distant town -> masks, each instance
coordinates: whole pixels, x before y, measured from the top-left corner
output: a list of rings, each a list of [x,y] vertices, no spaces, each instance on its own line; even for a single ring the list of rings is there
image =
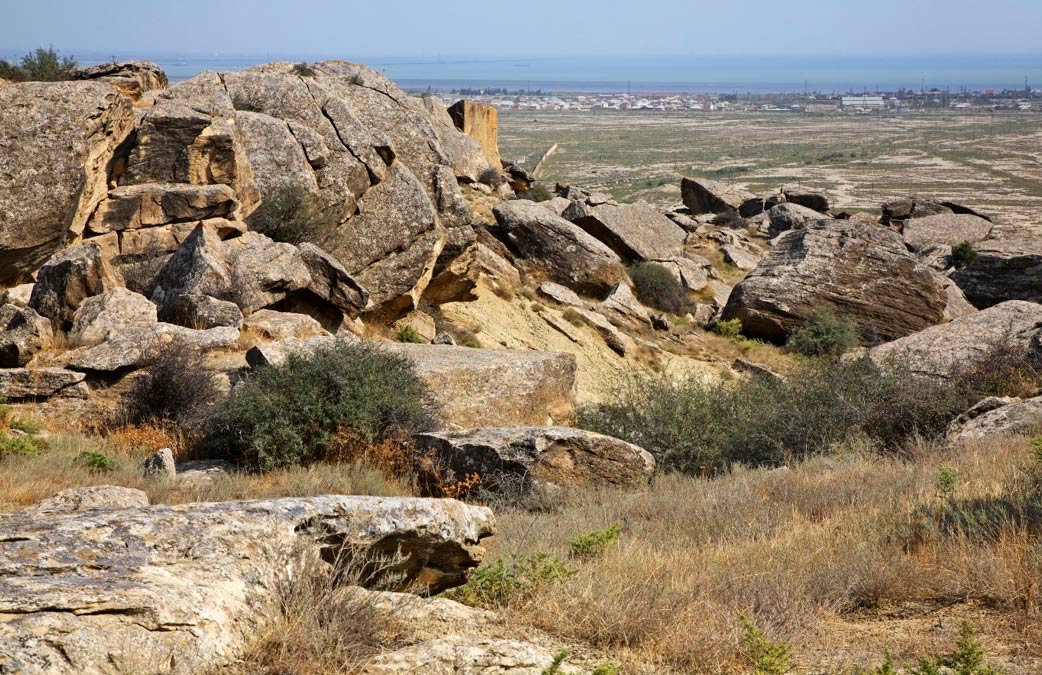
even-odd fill
[[[489,89],[458,89],[441,92],[434,90],[415,90],[409,93],[432,95],[439,98],[448,105],[461,98],[489,103],[501,109],[541,111],[545,110],[578,111],[664,111],[800,113],[850,112],[854,113],[891,112],[897,113],[943,111],[985,112],[989,111],[1018,112],[1042,111],[1042,91],[1026,86],[1021,90],[950,91],[937,89],[921,90],[901,90],[894,92],[831,94],[814,93],[794,94],[673,94],[642,93],[582,94],[544,93],[540,91]]]

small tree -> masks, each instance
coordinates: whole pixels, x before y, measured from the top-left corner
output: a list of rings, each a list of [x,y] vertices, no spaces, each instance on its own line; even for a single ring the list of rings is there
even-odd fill
[[[967,266],[975,260],[978,256],[977,252],[969,241],[964,241],[952,247],[952,251],[951,256],[953,264],[957,269],[961,269]]]
[[[25,79],[33,81],[61,81],[70,79],[73,73],[78,67],[76,60],[70,56],[62,57],[53,46],[46,49],[42,48],[36,49],[34,53],[23,56],[21,60],[20,69]]]
[[[629,274],[634,286],[634,292],[640,301],[654,308],[673,314],[680,314],[688,307],[689,299],[684,288],[668,269],[657,263],[642,263],[630,269]]]
[[[788,343],[790,349],[805,356],[838,357],[855,345],[857,341],[857,326],[850,320],[835,314],[829,307],[820,306],[814,308],[805,322],[791,334]]]

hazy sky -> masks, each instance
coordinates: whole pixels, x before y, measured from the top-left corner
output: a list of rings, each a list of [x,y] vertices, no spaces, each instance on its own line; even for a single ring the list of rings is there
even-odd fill
[[[144,54],[165,52],[363,56],[502,56],[730,54],[830,55],[1042,52],[1042,0],[861,0],[550,0],[490,1],[430,0],[309,0],[301,3],[284,0],[0,0],[0,53],[18,53],[36,46],[53,44],[65,53]]]

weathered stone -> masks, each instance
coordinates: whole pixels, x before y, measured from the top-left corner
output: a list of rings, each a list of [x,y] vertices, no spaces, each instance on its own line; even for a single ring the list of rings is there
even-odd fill
[[[1042,303],[1042,239],[985,241],[976,247],[977,256],[965,267],[954,272],[951,278],[963,291],[969,301],[979,308],[988,307],[1009,300],[1023,300]]]
[[[352,277],[338,260],[322,249],[310,243],[303,243],[298,247],[302,259],[310,275],[310,280],[307,290],[311,293],[334,306],[350,317],[354,317],[369,305],[369,292]]]
[[[41,517],[80,512],[97,509],[119,509],[149,506],[149,498],[144,491],[136,489],[117,486],[100,485],[66,489],[49,498],[20,511],[18,515]]]
[[[954,246],[963,242],[975,244],[987,238],[992,230],[992,223],[982,218],[967,214],[938,214],[936,215],[909,219],[903,222],[902,235],[907,245],[914,250],[919,250],[932,245],[943,245]]]
[[[574,224],[553,214],[536,203],[524,200],[515,200],[498,205],[493,211],[507,238],[519,253],[533,264],[546,270],[558,282],[582,293],[603,296],[616,284],[624,280],[626,275],[621,259],[608,247]]]
[[[511,428],[481,428],[455,432],[419,434],[413,438],[420,448],[432,450],[459,476],[475,474],[482,478],[482,485],[493,491],[503,485],[520,486],[525,492],[586,485],[608,485],[633,489],[646,488],[655,469],[655,461],[648,452],[630,443],[596,433],[565,427],[515,427]]]
[[[1010,398],[1000,399],[993,396],[979,403],[955,420],[948,428],[947,437],[949,441],[962,441],[1013,435],[1036,435],[1042,432],[1042,396],[1025,400]]]
[[[317,336],[305,340],[291,339],[257,345],[248,350],[245,357],[248,364],[253,368],[280,365],[292,354],[308,355],[318,350],[330,347],[336,344],[338,338],[330,336]]]
[[[492,167],[498,167],[502,164],[498,147],[498,113],[494,105],[462,100],[448,107],[448,113],[457,128],[470,137],[480,146]]]
[[[948,323],[931,327],[911,335],[878,346],[868,351],[868,357],[878,364],[891,364],[907,372],[937,377],[949,377],[961,369],[982,362],[993,350],[1006,346],[1025,355],[1035,354],[1042,358],[1042,305],[1023,301],[1007,301],[968,316],[956,319]]]
[[[452,335],[448,333],[438,333],[430,343],[435,345],[450,346],[458,346]]]
[[[655,263],[665,267],[680,284],[690,291],[700,291],[708,285],[712,269],[711,263],[703,257],[691,254],[663,260],[656,260]]]
[[[483,637],[458,636],[454,635],[426,641],[377,656],[368,663],[363,671],[363,675],[410,675],[418,673],[429,675],[541,675],[550,671],[550,667],[563,675],[570,675],[581,671],[566,663],[554,666],[554,654],[545,647],[524,641]]]
[[[812,210],[822,214],[828,213],[830,206],[827,196],[821,193],[800,189],[786,189],[783,193],[786,201]]]
[[[224,255],[232,272],[232,276],[228,299],[233,301],[247,314],[256,310],[274,305],[296,291],[308,288],[311,282],[310,270],[298,248],[288,243],[274,241],[264,235],[254,232],[248,232],[243,235],[224,242],[222,247]]]
[[[151,299],[159,308],[159,316],[165,320],[172,320],[175,314],[174,309],[177,298],[182,295],[209,295],[222,299],[230,294],[232,283],[232,271],[225,257],[221,241],[215,229],[209,226],[200,224],[182,243],[157,274],[153,284],[154,288]]]
[[[201,352],[237,346],[239,331],[233,327],[221,327],[204,330],[197,330],[166,323],[159,323],[151,325],[134,325],[122,331],[112,332],[106,340],[97,345],[81,347],[65,353],[62,357],[69,368],[79,371],[114,373],[135,369],[145,365],[158,347],[176,340]]]
[[[614,206],[607,204],[591,208],[586,215],[569,219],[588,233],[609,247],[625,260],[636,262],[674,257],[682,254],[686,235],[683,229],[645,203]]]
[[[538,286],[537,291],[542,295],[561,305],[573,307],[586,307],[590,304],[581,299],[575,292],[568,288],[552,282],[543,282]]]
[[[97,82],[33,82],[4,86],[0,92],[0,154],[5,160],[0,175],[0,283],[33,271],[68,242],[81,234],[89,217],[108,191],[109,167],[116,150],[134,128],[134,118],[131,101],[106,84]]]
[[[107,83],[115,87],[123,94],[135,100],[140,99],[143,94],[149,91],[165,89],[168,85],[168,79],[164,71],[155,64],[147,61],[116,61],[108,63],[100,64],[77,70],[72,75],[73,80],[95,80]]]
[[[77,309],[85,299],[122,286],[121,281],[106,261],[99,245],[91,243],[86,243],[65,250],[51,257],[39,270],[29,303],[37,312],[64,327],[70,324]]]
[[[270,340],[301,339],[327,334],[321,324],[311,317],[304,314],[282,312],[265,309],[254,312],[246,317],[242,329]]]
[[[636,344],[630,337],[621,331],[605,317],[593,311],[582,309],[576,310],[584,321],[596,330],[604,340],[608,347],[621,356],[625,356],[636,349]]]
[[[770,222],[768,236],[774,237],[781,233],[789,230],[802,229],[809,223],[828,218],[821,213],[797,204],[781,203],[769,210],[768,215]]]
[[[563,197],[556,196],[551,199],[539,203],[545,208],[549,210],[556,215],[563,217],[564,212],[572,205],[573,201]]]
[[[683,202],[692,214],[721,213],[728,211],[738,211],[744,202],[755,197],[751,192],[717,181],[707,179],[684,177],[681,183],[681,193]]]
[[[938,214],[953,213],[952,209],[936,200],[920,197],[896,199],[882,204],[882,215],[880,223],[885,226],[893,225],[898,226],[908,219],[925,217]]]
[[[85,379],[84,374],[58,368],[8,368],[0,370],[0,395],[10,401],[29,399],[49,398],[58,395],[62,395],[65,390],[71,390]]]
[[[21,307],[28,307],[31,297],[34,283],[25,283],[8,288],[0,292],[0,305],[12,304]]]
[[[226,185],[153,184],[140,184],[115,188],[110,191],[89,222],[87,228],[94,233],[99,233],[147,228],[174,223],[196,221],[218,217],[234,217],[238,207],[238,202],[232,189]]]
[[[78,342],[92,344],[102,342],[114,336],[140,326],[153,326],[158,322],[156,306],[143,296],[123,288],[117,288],[99,295],[86,299],[75,313],[69,333],[70,338]]]
[[[783,234],[775,248],[731,293],[723,312],[724,320],[740,319],[746,336],[781,342],[818,306],[828,306],[857,325],[862,340],[870,344],[895,339],[944,321],[949,302],[945,280],[935,272],[921,265],[906,249],[899,235],[891,231],[846,221],[820,221]]]
[[[750,218],[762,214],[765,209],[765,201],[763,197],[759,196],[755,196],[742,202],[738,210],[739,215],[743,218]]]
[[[145,459],[142,465],[143,474],[146,478],[159,479],[173,479],[176,475],[176,466],[171,448],[162,448]]]
[[[390,344],[385,349],[409,358],[416,364],[417,372],[427,384],[440,411],[440,416],[446,428],[472,428],[476,426],[538,426],[568,423],[574,414],[576,362],[572,354],[517,350],[465,349],[447,349],[434,345]]]
[[[733,264],[741,270],[748,271],[755,269],[761,258],[747,250],[739,246],[733,245],[726,245],[720,248],[725,261]]]
[[[233,464],[224,460],[217,459],[215,460],[192,460],[175,464],[175,477],[182,482],[208,482],[220,477],[232,475],[238,472]]]
[[[436,335],[436,327],[434,319],[428,314],[418,310],[414,310],[404,317],[396,321],[394,326],[399,332],[407,329],[412,330],[424,343],[431,343]]]
[[[480,289],[485,288],[503,296],[511,296],[521,285],[521,279],[518,271],[510,262],[482,243],[476,241],[461,255],[454,260],[436,276],[424,292],[424,299],[433,304],[443,304],[449,302],[464,302],[476,300]]]
[[[207,295],[192,294],[178,295],[173,304],[171,320],[174,324],[190,328],[201,330],[220,327],[233,327],[241,330],[243,323],[243,315],[236,303],[217,299]]]
[[[363,585],[386,583],[398,575],[398,588],[417,587],[434,593],[463,582],[466,569],[477,564],[481,556],[480,540],[492,533],[495,524],[490,510],[450,500],[333,496],[93,510],[47,516],[14,514],[0,521],[0,617],[0,653],[19,664],[20,672],[89,675],[117,672],[153,672],[157,668],[180,675],[218,668],[236,659],[266,620],[260,609],[275,602],[278,590],[305,560],[338,561],[346,565],[387,557],[401,559],[362,576]]]
[[[640,327],[646,327],[650,322],[650,311],[635,296],[629,285],[625,284],[619,284],[614,287],[605,300],[596,305],[597,310],[608,318],[615,325],[625,327],[629,326]]]
[[[24,366],[31,361],[34,355],[43,349],[53,336],[51,323],[32,309],[20,307],[12,304],[5,304],[0,309],[0,368],[12,368]]]

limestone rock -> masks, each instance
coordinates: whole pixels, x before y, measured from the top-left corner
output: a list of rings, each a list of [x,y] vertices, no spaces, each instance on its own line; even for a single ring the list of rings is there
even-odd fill
[[[100,373],[116,373],[139,368],[145,364],[158,347],[176,340],[202,352],[236,346],[240,335],[235,327],[220,327],[203,330],[197,330],[166,323],[134,325],[124,330],[110,333],[106,340],[96,345],[77,348],[61,355],[67,366],[73,370]]]
[[[305,242],[298,247],[302,259],[311,277],[307,290],[324,301],[336,307],[349,317],[354,318],[369,305],[369,292],[353,278],[336,258],[317,246]]]
[[[293,292],[308,288],[311,281],[310,270],[298,248],[288,243],[274,241],[264,235],[254,232],[248,232],[244,235],[224,242],[222,246],[223,253],[232,272],[229,296],[246,314],[262,308],[271,306],[286,298]]]
[[[456,127],[475,141],[481,148],[488,160],[491,167],[498,167],[502,165],[498,145],[498,113],[494,105],[462,100],[449,107],[448,112]]]
[[[219,298],[227,296],[230,292],[232,281],[232,271],[225,257],[221,241],[215,229],[210,226],[199,224],[181,244],[157,274],[153,284],[152,300],[159,308],[159,316],[165,320],[173,319],[176,299],[182,295],[209,295]]]
[[[244,320],[243,329],[270,340],[301,339],[327,334],[320,323],[308,315],[263,309],[254,312]]]
[[[636,345],[632,339],[620,330],[611,322],[599,313],[584,309],[578,309],[577,311],[584,321],[596,330],[604,340],[608,347],[621,356],[625,356],[636,349]]]
[[[91,232],[100,234],[108,232],[146,228],[180,222],[189,222],[218,217],[234,217],[239,205],[233,190],[228,185],[141,184],[119,187],[110,191],[89,222],[87,227]]]
[[[919,218],[940,214],[953,213],[952,209],[936,200],[922,197],[898,198],[882,204],[882,211],[881,224],[885,226],[893,225],[898,226],[908,219]]]
[[[681,285],[688,290],[697,292],[703,290],[709,283],[710,275],[714,274],[711,263],[703,257],[691,254],[687,254],[683,256],[662,260],[653,261],[666,268]]]
[[[966,317],[962,317],[945,324],[935,326],[870,349],[867,356],[879,364],[892,364],[908,372],[937,377],[948,377],[969,364],[978,363],[994,349],[1005,344],[1026,354],[1035,354],[1042,358],[1042,305],[1023,301],[1007,301]]]
[[[695,215],[710,213],[722,213],[728,211],[738,211],[744,202],[755,197],[751,192],[717,181],[699,178],[683,177],[681,184],[681,192],[684,205]]]
[[[942,322],[949,304],[946,282],[937,273],[921,265],[906,249],[899,235],[891,231],[846,221],[818,221],[801,230],[787,231],[758,267],[734,288],[723,311],[723,320],[740,319],[746,336],[781,342],[819,305],[828,306],[856,323],[862,340],[870,344],[895,339]]]
[[[51,323],[32,309],[20,307],[13,304],[5,304],[0,309],[0,368],[12,368],[25,366],[53,337]]]
[[[741,270],[748,271],[755,269],[761,258],[742,247],[734,245],[726,245],[720,248],[725,261],[733,264]]]
[[[830,207],[827,196],[821,193],[802,189],[786,189],[783,193],[786,201],[812,210],[819,213],[824,214],[828,212]]]
[[[629,285],[625,284],[619,284],[614,287],[605,300],[599,303],[595,308],[617,326],[645,327],[650,324],[650,311],[637,299]]]
[[[407,327],[416,333],[416,335],[426,343],[431,343],[436,335],[436,325],[434,319],[428,314],[418,310],[414,310],[404,317],[395,322],[394,327],[399,330],[403,330]]]
[[[380,584],[389,574],[400,574],[406,585],[437,591],[462,583],[466,569],[477,564],[481,556],[480,540],[492,533],[495,521],[490,510],[450,500],[335,496],[103,509],[50,515],[14,514],[0,521],[0,617],[0,652],[26,672],[89,675],[116,672],[152,672],[158,667],[179,675],[217,668],[235,659],[264,621],[260,608],[273,604],[278,589],[305,559],[335,559],[338,554],[363,560],[400,553],[405,560],[362,580],[366,584]]]
[[[233,327],[241,330],[244,318],[241,311],[235,303],[217,299],[207,295],[195,294],[178,295],[174,301],[171,319],[173,323],[182,326],[201,330],[220,327]]]
[[[909,219],[904,222],[902,229],[903,238],[911,249],[920,250],[932,245],[943,245],[954,246],[963,242],[975,244],[987,238],[990,234],[993,227],[991,222],[977,216],[968,214],[939,214],[930,216]]]
[[[408,357],[416,364],[417,372],[427,384],[440,410],[440,417],[447,428],[472,428],[476,426],[544,426],[569,422],[574,414],[576,362],[572,354],[517,350],[474,349],[470,348],[450,349],[435,345],[391,344],[385,347],[392,352]]]
[[[483,480],[483,485],[494,491],[498,481],[511,485],[521,483],[524,492],[587,485],[608,485],[632,489],[646,488],[654,471],[655,461],[648,452],[630,443],[596,433],[565,427],[514,427],[510,428],[481,428],[462,431],[421,434],[414,437],[418,447],[435,451],[459,477],[477,473]]]
[[[76,392],[76,386],[84,381],[85,374],[58,368],[51,368],[12,368],[0,369],[0,395],[10,401],[29,399],[43,399]]]
[[[406,647],[374,658],[363,670],[363,675],[403,675],[419,673],[426,675],[539,675],[548,672],[555,656],[545,648],[529,642],[483,637],[450,636],[435,639]],[[580,672],[569,664],[563,664],[556,670],[564,675]]]
[[[106,261],[99,246],[93,243],[85,243],[65,250],[51,257],[39,270],[29,305],[39,313],[63,327],[70,324],[78,307],[86,298],[104,293],[123,285]]]
[[[674,257],[682,254],[686,235],[683,229],[645,203],[638,203],[614,206],[607,204],[590,208],[586,215],[571,219],[574,223],[606,245],[627,261],[636,262]]]
[[[571,307],[587,307],[589,303],[582,300],[575,292],[570,289],[553,282],[544,282],[539,285],[537,289],[540,294],[552,300],[558,304]]]
[[[49,498],[20,511],[19,515],[41,517],[63,514],[68,514],[97,509],[119,509],[149,506],[149,498],[145,492],[137,489],[116,486],[100,485],[66,489]]]
[[[34,283],[25,283],[8,288],[0,292],[0,305],[12,304],[21,307],[28,307]]]
[[[160,479],[164,478],[169,479],[173,479],[176,475],[176,466],[174,460],[173,454],[170,448],[162,448],[145,459],[142,466],[144,476],[147,478]]]
[[[508,240],[522,256],[551,274],[555,281],[582,293],[601,296],[608,292],[614,285],[625,279],[625,270],[619,257],[609,248],[574,224],[553,214],[536,203],[524,200],[515,200],[498,205],[493,211]]]
[[[1025,300],[1033,302],[1042,302],[1042,239],[991,240],[976,246],[977,256],[969,265],[954,272],[951,278],[963,291],[969,301],[979,308],[988,307],[1007,300]]]
[[[979,403],[953,422],[948,429],[947,438],[951,441],[973,440],[996,436],[1015,435],[1036,435],[1042,432],[1042,396],[1025,400],[1015,399],[999,399],[992,397]]]
[[[336,344],[337,338],[330,336],[317,336],[304,340],[290,339],[257,345],[248,350],[245,356],[247,362],[252,368],[280,365],[292,354],[308,355],[318,350],[332,346]]]
[[[139,326],[153,326],[158,322],[156,306],[143,296],[123,288],[116,288],[102,294],[87,298],[80,306],[74,315],[69,335],[73,340],[83,343],[95,344]]]
[[[476,300],[478,290],[483,287],[504,296],[512,295],[521,285],[520,273],[510,262],[481,242],[475,242],[436,276],[424,292],[424,299],[433,304],[443,304],[449,302],[464,302]]]
[[[782,203],[775,206],[768,211],[770,225],[768,234],[772,237],[789,230],[801,229],[807,225],[805,224],[828,218],[823,214],[798,204]]]
[[[164,71],[155,64],[147,61],[124,61],[100,64],[75,71],[71,78],[75,80],[95,80],[107,83],[117,88],[120,92],[134,100],[140,99],[143,94],[150,91],[165,89],[168,85],[168,79]]]
[[[31,82],[4,86],[0,91],[0,156],[5,158],[4,168],[0,171],[0,283],[32,272],[50,256],[81,234],[89,217],[108,191],[108,167],[118,146],[127,138],[135,125],[131,101],[107,84],[98,82]]]

